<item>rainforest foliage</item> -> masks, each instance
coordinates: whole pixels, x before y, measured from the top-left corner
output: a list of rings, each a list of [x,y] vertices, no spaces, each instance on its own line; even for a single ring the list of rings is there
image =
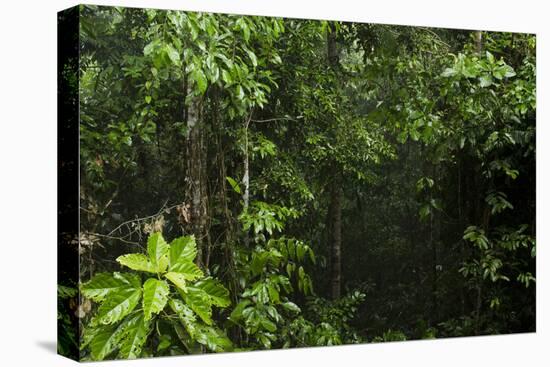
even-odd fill
[[[534,35],[169,11],[84,6],[80,8],[79,79],[80,121],[80,284],[61,284],[60,301],[67,311],[59,320],[77,317],[82,335],[67,335],[62,348],[79,350],[82,358],[91,360],[328,345],[535,331],[535,39]],[[76,291],[80,286],[81,300],[73,303]]]

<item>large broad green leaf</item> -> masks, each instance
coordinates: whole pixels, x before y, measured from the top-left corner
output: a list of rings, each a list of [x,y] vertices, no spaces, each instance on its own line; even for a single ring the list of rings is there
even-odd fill
[[[149,236],[147,246],[147,250],[149,257],[154,269],[158,272],[164,272],[168,265],[168,254],[170,247],[166,241],[165,241],[160,232],[157,232]]]
[[[185,304],[180,300],[174,299],[170,299],[169,304],[170,308],[179,316],[180,320],[189,334],[193,337],[196,331],[196,326],[197,320],[194,313],[192,309]]]
[[[111,325],[103,326],[95,330],[93,337],[90,342],[91,356],[93,360],[104,360],[116,347],[117,343],[120,339],[121,335],[124,330],[126,326],[125,322],[115,325]]]
[[[139,275],[138,274],[130,273],[124,273],[114,272],[113,274],[114,278],[119,280],[126,284],[127,289],[128,288],[140,288],[141,286],[141,279]]]
[[[209,296],[202,289],[190,286],[187,286],[187,293],[181,292],[180,293],[186,304],[207,324],[211,326],[212,322],[211,316],[212,314],[211,301]]]
[[[82,350],[88,346],[95,337],[97,334],[101,329],[96,323],[95,324],[93,319],[92,319],[89,324],[84,327],[82,335],[80,339],[80,349]],[[110,327],[108,326],[102,326],[105,327]]]
[[[195,263],[189,262],[182,262],[176,264],[170,268],[171,272],[176,272],[183,275],[184,278],[189,281],[192,281],[203,277],[203,273],[200,269]]]
[[[159,46],[159,41],[157,38],[150,43],[144,47],[144,51],[143,51],[145,56],[149,56],[153,51],[153,50]]]
[[[229,177],[226,177],[227,180],[233,189],[237,194],[241,194],[241,190],[239,184],[232,178],[228,176]]]
[[[203,290],[208,296],[212,304],[221,307],[228,307],[231,303],[229,296],[229,291],[218,281],[210,277],[196,282],[194,286],[198,288]]]
[[[122,265],[134,270],[147,272],[156,273],[156,269],[146,256],[142,254],[129,254],[120,256],[115,260]]]
[[[289,301],[282,304],[283,307],[288,310],[292,312],[297,313],[301,312],[300,308],[294,303]]]
[[[191,72],[190,76],[193,81],[195,81],[196,84],[200,93],[201,94],[202,94],[206,91],[207,87],[207,80],[205,75],[201,68],[197,68]]]
[[[126,288],[128,289],[119,290],[115,292],[110,292],[108,296],[101,305],[98,310],[98,321],[103,324],[112,324],[118,322],[131,312],[132,312],[139,302],[141,295],[141,288]]]
[[[150,320],[153,314],[157,314],[161,312],[164,308],[168,299],[169,289],[169,285],[163,280],[159,280],[154,278],[150,278],[144,283],[143,288],[143,309],[146,321]]]
[[[168,56],[171,62],[175,65],[179,65],[180,63],[180,57],[178,51],[171,45],[167,44],[165,49]]]
[[[180,320],[187,331],[192,338],[199,343],[206,346],[209,350],[217,352],[227,351],[232,349],[232,343],[222,331],[214,327],[205,325],[198,321],[197,320],[191,308],[179,300],[174,299],[169,301],[171,309],[179,316]]]
[[[81,285],[81,289],[82,293],[85,297],[89,298],[95,301],[102,301],[107,295],[110,291],[118,289],[121,285],[121,282],[115,279],[112,274],[108,273],[100,273],[95,276],[89,281]]]
[[[169,272],[164,275],[164,276],[173,283],[179,288],[185,292],[187,291],[186,288],[186,278],[184,274],[180,273],[173,272]]]
[[[118,273],[100,273],[95,276],[89,281],[81,285],[82,294],[86,297],[98,302],[103,301],[109,293],[136,287],[136,279],[137,281],[137,287],[140,287],[139,278],[133,275]]]
[[[271,302],[276,304],[279,303],[280,303],[280,297],[278,287],[272,284],[268,283],[267,286],[268,293],[270,298]]]
[[[261,324],[263,328],[270,332],[275,332],[277,328],[275,324],[271,321],[268,319],[264,317],[262,317],[260,321]]]
[[[184,303],[180,300],[176,299],[172,299],[169,301],[169,305],[172,310],[180,316],[187,321],[191,322],[195,322],[196,320],[195,316],[192,310]]]
[[[242,317],[243,312],[245,308],[251,304],[250,300],[245,299],[238,303],[237,305],[232,312],[229,318],[232,322],[239,323],[239,321]]]
[[[258,64],[257,56],[250,50],[246,50],[247,53],[252,62],[252,63],[255,68]]]
[[[487,87],[492,85],[493,83],[492,77],[489,75],[482,75],[479,79],[481,88],[482,87]]]
[[[260,274],[264,272],[264,268],[267,263],[269,259],[269,253],[267,252],[256,252],[252,254],[252,259],[250,263],[250,270],[251,268],[253,274],[256,275]]]
[[[194,236],[185,236],[177,238],[170,243],[170,268],[179,263],[193,262],[196,256],[197,252],[196,248],[196,244]]]
[[[223,331],[217,328],[211,326],[201,325],[197,325],[195,329],[194,338],[197,342],[206,346],[210,350],[216,352],[230,351],[233,347],[230,340]]]
[[[119,357],[126,359],[132,359],[140,357],[143,344],[145,343],[148,334],[150,330],[150,322],[145,321],[143,313],[139,313],[139,314],[129,319],[125,328],[121,336]]]

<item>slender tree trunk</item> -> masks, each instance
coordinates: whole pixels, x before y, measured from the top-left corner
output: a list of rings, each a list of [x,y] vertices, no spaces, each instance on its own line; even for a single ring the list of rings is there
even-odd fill
[[[230,211],[227,200],[227,170],[225,164],[225,159],[223,137],[223,123],[220,122],[219,113],[219,94],[216,93],[213,104],[214,114],[214,121],[213,125],[215,130],[217,154],[219,173],[219,190],[220,200],[222,204],[225,223],[225,241],[227,246],[232,241],[233,231],[233,224]]]
[[[201,240],[202,249],[201,254],[202,263],[207,269],[209,264],[211,247],[209,212],[209,205],[208,184],[207,180],[208,174],[208,156],[207,141],[208,133],[203,121],[199,127],[200,135],[200,175],[200,205],[199,228],[199,232],[202,237]],[[201,107],[198,111],[202,111]]]
[[[249,117],[245,120],[243,125],[244,131],[244,147],[243,170],[243,178],[242,180],[244,188],[242,196],[243,202],[243,212],[246,213],[249,207],[250,193],[250,179],[249,156],[249,152],[248,131],[250,122],[252,118],[252,111]],[[244,243],[245,247],[249,247],[249,236],[247,231],[244,235]]]
[[[205,197],[206,188],[203,175],[205,171],[203,167],[206,163],[203,146],[203,125],[200,121],[200,101],[195,97],[187,106],[187,111],[186,115],[187,123],[187,142],[186,140],[187,156],[186,196],[190,202],[190,224],[191,232],[195,237],[197,248],[197,263],[203,265],[203,248],[205,220],[205,213],[204,209],[206,204],[204,201]],[[188,96],[191,92],[192,86],[186,91]]]
[[[475,34],[475,42],[476,52],[481,56],[483,46],[483,42],[482,31],[476,31]]]

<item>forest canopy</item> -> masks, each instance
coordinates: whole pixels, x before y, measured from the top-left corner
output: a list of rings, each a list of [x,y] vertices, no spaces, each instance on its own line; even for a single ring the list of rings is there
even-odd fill
[[[78,83],[80,144],[80,282],[59,285],[60,325],[81,324],[76,336],[69,327],[59,350],[89,360],[347,344],[535,331],[535,184],[536,72],[535,35],[523,34],[141,9],[80,6]]]

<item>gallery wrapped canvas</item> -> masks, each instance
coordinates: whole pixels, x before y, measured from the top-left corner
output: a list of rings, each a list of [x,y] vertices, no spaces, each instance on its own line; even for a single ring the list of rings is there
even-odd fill
[[[58,209],[58,352],[79,361],[152,357],[516,333],[535,331],[535,195],[536,35],[376,24],[82,5],[58,13]]]

